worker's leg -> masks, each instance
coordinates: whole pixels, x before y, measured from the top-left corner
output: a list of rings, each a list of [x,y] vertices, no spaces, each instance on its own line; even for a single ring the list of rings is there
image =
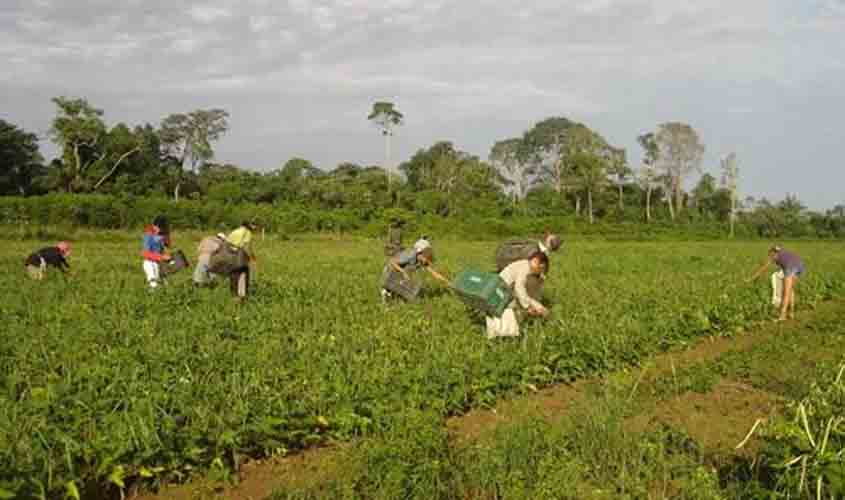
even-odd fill
[[[519,327],[515,311],[511,308],[507,308],[499,318],[487,316],[486,321],[486,330],[487,338],[506,337],[515,337],[520,335]]]
[[[198,256],[197,264],[193,276],[193,282],[197,285],[204,285],[210,282],[211,278],[208,268],[209,268],[210,254],[206,253],[203,253]]]
[[[43,272],[40,266],[31,265],[27,265],[26,268],[27,274],[34,280],[38,281],[43,279]]]
[[[148,260],[144,260],[143,267],[148,284],[150,288],[154,288],[158,287],[160,280],[160,271],[159,264],[156,262]]]
[[[233,271],[230,275],[230,290],[233,295],[240,298],[244,298],[248,295],[249,281],[249,268],[247,267]]]
[[[794,283],[796,278],[794,274],[788,274],[784,279],[783,301],[782,302],[780,311],[779,320],[786,320],[791,301],[793,298],[793,291]]]
[[[789,317],[794,319],[795,315],[795,291],[798,287],[798,275],[793,277],[792,285],[792,289],[788,292],[790,293],[789,300]]]
[[[238,281],[238,286],[237,291],[238,297],[242,298],[246,298],[249,292],[250,268],[246,266],[241,272]]]

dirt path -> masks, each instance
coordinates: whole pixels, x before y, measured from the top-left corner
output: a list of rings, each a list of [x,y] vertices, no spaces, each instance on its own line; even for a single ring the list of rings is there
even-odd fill
[[[657,422],[680,427],[710,451],[729,453],[745,435],[755,419],[768,415],[778,409],[779,397],[737,381],[724,379],[720,381],[707,393],[684,393],[670,398],[651,410],[631,419],[630,425],[645,429]],[[241,468],[239,484],[223,486],[201,477],[190,484],[167,486],[159,494],[145,493],[130,496],[136,500],[180,500],[214,498],[257,500],[265,498],[277,490],[312,485],[342,475],[343,451],[352,443],[313,449],[290,456],[247,463]],[[542,389],[535,393],[501,401],[493,410],[473,410],[465,415],[448,419],[446,425],[456,444],[470,442],[499,426],[527,416],[538,416],[553,422],[565,416],[570,408],[587,397],[587,387],[607,378],[598,377],[571,384],[562,384]],[[801,319],[787,323],[765,323],[737,337],[727,338],[707,337],[685,351],[667,353],[653,357],[641,366],[628,372],[637,381],[635,387],[645,387],[685,367],[715,360],[729,352],[744,351],[781,333],[785,328],[801,328],[811,323],[818,312],[842,311],[845,302],[835,301],[820,305],[817,311],[804,313]]]

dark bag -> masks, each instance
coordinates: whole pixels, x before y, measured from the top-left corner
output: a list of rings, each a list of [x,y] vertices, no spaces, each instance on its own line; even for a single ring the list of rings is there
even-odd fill
[[[227,242],[223,242],[218,250],[211,255],[209,263],[209,272],[216,274],[228,274],[248,267],[249,263],[249,259],[245,250],[232,245]]]
[[[405,279],[403,274],[395,270],[387,263],[383,271],[382,282],[382,287],[392,293],[397,295],[406,301],[413,302],[417,299],[421,289],[421,283],[416,279],[415,275],[411,272],[411,279]]]
[[[176,250],[172,255],[171,260],[163,263],[160,267],[162,274],[169,275],[191,266],[184,253],[180,250]]]
[[[496,271],[500,272],[511,263],[520,260],[529,259],[534,252],[539,251],[538,241],[532,240],[515,240],[503,243],[497,250],[495,258],[496,262]]]

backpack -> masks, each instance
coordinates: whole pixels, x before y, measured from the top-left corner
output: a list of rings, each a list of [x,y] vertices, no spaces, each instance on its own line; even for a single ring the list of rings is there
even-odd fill
[[[516,261],[530,258],[533,253],[539,251],[539,246],[537,240],[512,240],[504,243],[498,247],[495,258],[496,262],[496,272],[500,272],[510,264]]]
[[[223,242],[217,251],[212,254],[209,260],[209,272],[216,274],[228,274],[248,267],[249,261],[246,251],[227,242]]]

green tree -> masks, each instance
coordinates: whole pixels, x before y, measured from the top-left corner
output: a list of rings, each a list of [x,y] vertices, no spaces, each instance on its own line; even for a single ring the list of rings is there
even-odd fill
[[[607,170],[618,190],[618,204],[620,211],[624,209],[624,186],[629,183],[633,172],[628,164],[627,157],[627,151],[623,148],[610,148]]]
[[[57,115],[53,120],[49,134],[52,140],[62,149],[61,176],[61,181],[65,190],[69,192],[77,192],[86,188],[84,177],[90,167],[96,163],[103,160],[106,154],[103,149],[103,142],[106,135],[106,126],[102,118],[103,111],[92,106],[83,98],[56,97],[51,100],[58,108]]]
[[[93,175],[91,191],[96,191],[118,171],[127,161],[130,157],[140,152],[144,147],[145,136],[132,131],[125,125],[121,123],[112,128],[105,136],[101,159],[95,163],[91,171]]]
[[[27,195],[31,193],[36,179],[44,174],[43,159],[39,151],[37,136],[1,119],[0,120],[0,195]]]
[[[383,101],[378,101],[374,103],[371,111],[367,118],[370,122],[376,125],[385,140],[385,162],[383,168],[387,172],[389,185],[392,175],[391,152],[391,140],[395,128],[402,125],[404,120],[403,114],[396,109],[394,103]]]
[[[174,198],[178,200],[183,178],[183,171],[187,166],[195,175],[198,166],[214,157],[212,142],[219,140],[228,129],[228,112],[221,109],[213,109],[207,110],[199,109],[186,114],[171,114],[162,121],[160,133],[161,145],[167,155],[177,160],[174,163],[177,169],[174,193]]]
[[[715,177],[708,173],[704,173],[699,181],[693,189],[691,194],[696,208],[702,213],[707,212],[707,201],[717,190]]]
[[[571,131],[567,140],[566,154],[572,165],[575,179],[578,186],[586,195],[588,221],[594,224],[594,210],[593,203],[595,193],[608,183],[607,167],[612,147],[598,134],[582,124],[578,124]]]

